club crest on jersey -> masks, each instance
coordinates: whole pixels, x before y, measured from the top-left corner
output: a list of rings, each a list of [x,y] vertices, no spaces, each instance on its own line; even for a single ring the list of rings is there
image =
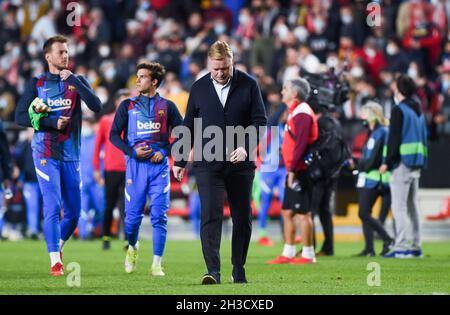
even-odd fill
[[[75,86],[71,85],[68,86],[69,91],[73,92],[74,91],[76,90]]]
[[[47,162],[47,160],[45,159],[41,159],[40,162],[41,166],[46,166]]]
[[[130,186],[132,183],[132,179],[128,179],[127,181],[127,185]]]
[[[165,116],[164,115],[164,110],[159,110],[158,112],[158,116],[161,117]]]

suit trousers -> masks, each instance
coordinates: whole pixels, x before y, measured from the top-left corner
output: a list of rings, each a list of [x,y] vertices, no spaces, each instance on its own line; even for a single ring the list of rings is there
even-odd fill
[[[233,226],[232,231],[232,257],[233,273],[240,274],[244,273],[244,268],[251,236],[252,227],[251,198],[252,186],[255,173],[254,169],[232,170],[226,166],[219,170],[212,170],[204,168],[196,168],[196,176],[201,204],[201,224],[200,235],[204,259],[207,267],[208,273],[220,279],[220,249],[225,191],[229,203]]]

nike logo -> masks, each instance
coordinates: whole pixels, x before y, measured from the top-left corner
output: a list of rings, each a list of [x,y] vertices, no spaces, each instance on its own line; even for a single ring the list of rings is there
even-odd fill
[[[51,90],[49,89],[51,88],[47,88],[42,90],[45,92]]]
[[[163,178],[167,177],[168,174],[166,173],[167,174],[163,174],[162,177]]]

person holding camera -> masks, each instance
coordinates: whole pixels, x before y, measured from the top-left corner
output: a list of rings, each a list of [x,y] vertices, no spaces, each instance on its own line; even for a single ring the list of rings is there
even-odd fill
[[[378,220],[372,217],[372,209],[378,197],[382,197],[381,211],[387,212],[390,207],[391,199],[389,184],[390,173],[386,171],[383,175],[379,172],[379,168],[383,160],[383,149],[385,146],[388,133],[387,127],[389,123],[384,116],[382,107],[378,103],[372,102],[368,102],[362,108],[361,113],[361,117],[367,124],[369,128],[369,136],[363,148],[362,155],[358,167],[359,171],[357,184],[358,192],[359,216],[361,220],[365,242],[365,248],[355,256],[366,257],[375,257],[373,232],[375,231],[379,234],[383,241],[383,249],[380,255],[388,253],[393,244],[393,240],[386,231],[382,223]]]
[[[285,164],[288,171],[284,199],[282,209],[282,214],[284,222],[284,233],[285,243],[282,255],[268,262],[268,264],[309,264],[316,262],[313,242],[313,225],[311,212],[312,184],[307,173],[307,166],[304,160],[308,147],[318,139],[318,127],[317,118],[314,112],[311,108],[305,101],[309,96],[311,89],[309,84],[305,79],[299,78],[295,78],[286,81],[282,89],[283,102],[289,106],[289,114],[282,147],[282,153]],[[303,243],[302,256],[299,258],[295,258],[296,253],[295,240],[295,229],[294,216],[298,214],[300,217]]]

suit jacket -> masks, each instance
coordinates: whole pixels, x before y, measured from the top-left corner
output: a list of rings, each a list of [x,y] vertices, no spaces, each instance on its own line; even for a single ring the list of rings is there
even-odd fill
[[[267,119],[261,93],[256,81],[247,74],[238,70],[234,69],[229,92],[225,105],[221,103],[214,87],[210,72],[194,83],[191,89],[183,125],[190,129],[190,139],[183,136],[177,140],[185,144],[190,140],[190,148],[194,145],[194,161],[193,166],[214,170],[218,170],[226,166],[233,170],[251,169],[256,167],[254,160],[250,160],[251,156],[248,133],[245,137],[245,142],[239,141],[235,135],[234,145],[230,145],[231,137],[226,138],[226,126],[234,127],[241,126],[245,129],[249,126],[254,126],[258,132],[257,139],[263,135],[259,133],[259,127],[266,127]],[[212,134],[205,136],[205,130],[214,132],[218,127],[224,136],[220,161],[206,159],[203,153],[199,156],[200,151],[205,148],[214,153],[221,153],[216,150],[209,150],[213,143],[207,144],[219,135]],[[245,161],[234,164],[229,161],[229,156],[238,146],[243,146],[248,154]],[[189,150],[184,150],[179,158],[174,150],[175,166],[185,167],[188,158]],[[194,118],[201,118],[201,128],[196,128],[197,134],[194,135]]]

